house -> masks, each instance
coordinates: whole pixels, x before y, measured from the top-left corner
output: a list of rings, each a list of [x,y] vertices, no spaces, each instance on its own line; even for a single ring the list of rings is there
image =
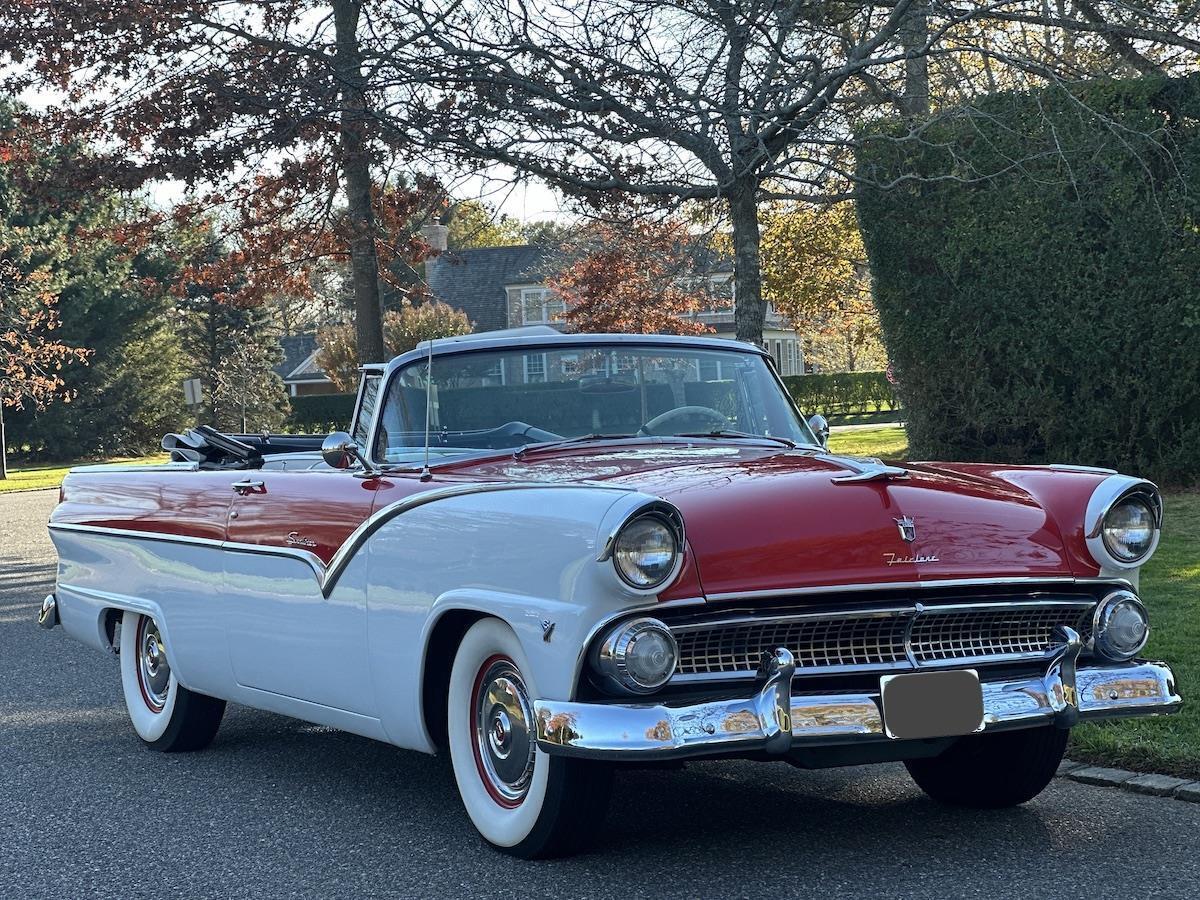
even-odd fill
[[[477,332],[539,324],[565,328],[564,303],[545,285],[547,265],[553,248],[534,245],[477,248],[455,251],[446,250],[444,225],[423,228],[425,239],[441,253],[426,262],[426,282],[433,296],[466,314]],[[712,305],[695,313],[694,317],[712,328],[716,337],[735,338],[733,265],[730,260],[717,259],[706,267],[709,292],[713,299]],[[804,374],[801,340],[782,315],[772,308],[768,308],[764,330],[764,342],[783,375]]]
[[[283,356],[282,362],[275,366],[274,370],[282,379],[291,397],[338,393],[338,389],[316,363],[318,348],[315,334],[307,333],[287,336],[280,339]]]
[[[489,247],[452,251],[446,249],[447,226],[430,225],[421,230],[426,240],[441,253],[426,262],[426,283],[434,297],[465,313],[476,331],[488,331],[542,324],[565,330],[564,303],[545,283],[553,248],[536,245]],[[307,334],[282,338],[285,360],[276,368],[292,396],[337,393],[336,388],[318,366],[315,335]],[[712,305],[693,314],[695,318],[711,327],[716,337],[735,338],[733,263],[726,259],[714,259],[705,266],[708,292],[712,298]],[[769,306],[764,326],[764,342],[782,375],[804,374],[802,341],[783,316]]]

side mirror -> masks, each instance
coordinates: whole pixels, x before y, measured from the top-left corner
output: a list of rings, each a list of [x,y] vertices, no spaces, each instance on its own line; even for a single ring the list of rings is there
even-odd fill
[[[333,432],[324,439],[321,448],[321,455],[326,464],[335,469],[349,469],[356,463],[362,463],[364,468],[368,468],[362,456],[361,451],[350,435],[344,432]]]
[[[824,416],[817,414],[809,418],[807,423],[811,430],[817,438],[822,448],[828,448],[828,440],[830,432],[830,427],[828,422]]]

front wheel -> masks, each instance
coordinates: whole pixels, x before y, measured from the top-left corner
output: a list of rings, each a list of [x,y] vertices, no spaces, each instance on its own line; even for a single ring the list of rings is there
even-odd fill
[[[489,618],[476,622],[465,634],[454,658],[448,693],[448,735],[451,760],[461,799],[473,824],[482,836],[499,849],[523,858],[542,858],[570,854],[582,848],[603,822],[611,787],[611,768],[600,763],[551,757],[537,747],[532,701],[538,696],[530,676],[530,668],[515,633],[501,621]]]
[[[193,751],[205,748],[215,737],[225,709],[224,701],[193,692],[179,684],[171,668],[157,623],[151,617],[125,611],[122,618],[119,655],[124,697],[134,730],[149,748],[165,752]]]
[[[948,804],[981,808],[998,808],[1014,806],[1028,801],[1040,794],[1054,776],[1063,757],[1069,731],[1052,726],[1022,730],[974,735],[962,738],[937,757],[906,761],[905,765],[917,785],[933,799]]]

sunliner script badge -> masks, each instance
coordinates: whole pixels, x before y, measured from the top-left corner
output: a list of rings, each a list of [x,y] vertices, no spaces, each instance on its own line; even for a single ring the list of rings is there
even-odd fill
[[[318,546],[315,541],[301,535],[297,532],[293,531],[286,536],[286,543],[291,546],[298,546],[311,548]]]

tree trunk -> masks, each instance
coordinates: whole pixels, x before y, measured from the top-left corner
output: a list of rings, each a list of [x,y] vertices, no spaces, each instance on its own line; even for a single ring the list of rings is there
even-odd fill
[[[901,114],[910,118],[927,118],[930,112],[929,60],[925,48],[929,38],[929,23],[928,18],[929,0],[914,0],[909,12],[899,30],[900,41],[906,54],[904,88],[901,104]]]
[[[759,220],[757,206],[757,183],[751,182],[737,185],[729,199],[733,236],[735,275],[735,322],[737,339],[762,346],[766,309],[762,296]]]
[[[6,480],[8,472],[7,468],[6,447],[6,438],[5,431],[3,402],[0,400],[0,480]]]
[[[347,222],[349,233],[352,284],[354,300],[358,358],[361,363],[385,361],[378,264],[375,243],[375,223],[371,201],[371,178],[365,136],[367,119],[365,89],[357,30],[361,8],[361,0],[334,0],[333,5],[337,46],[335,65],[341,91],[340,123],[343,187],[347,196]]]

